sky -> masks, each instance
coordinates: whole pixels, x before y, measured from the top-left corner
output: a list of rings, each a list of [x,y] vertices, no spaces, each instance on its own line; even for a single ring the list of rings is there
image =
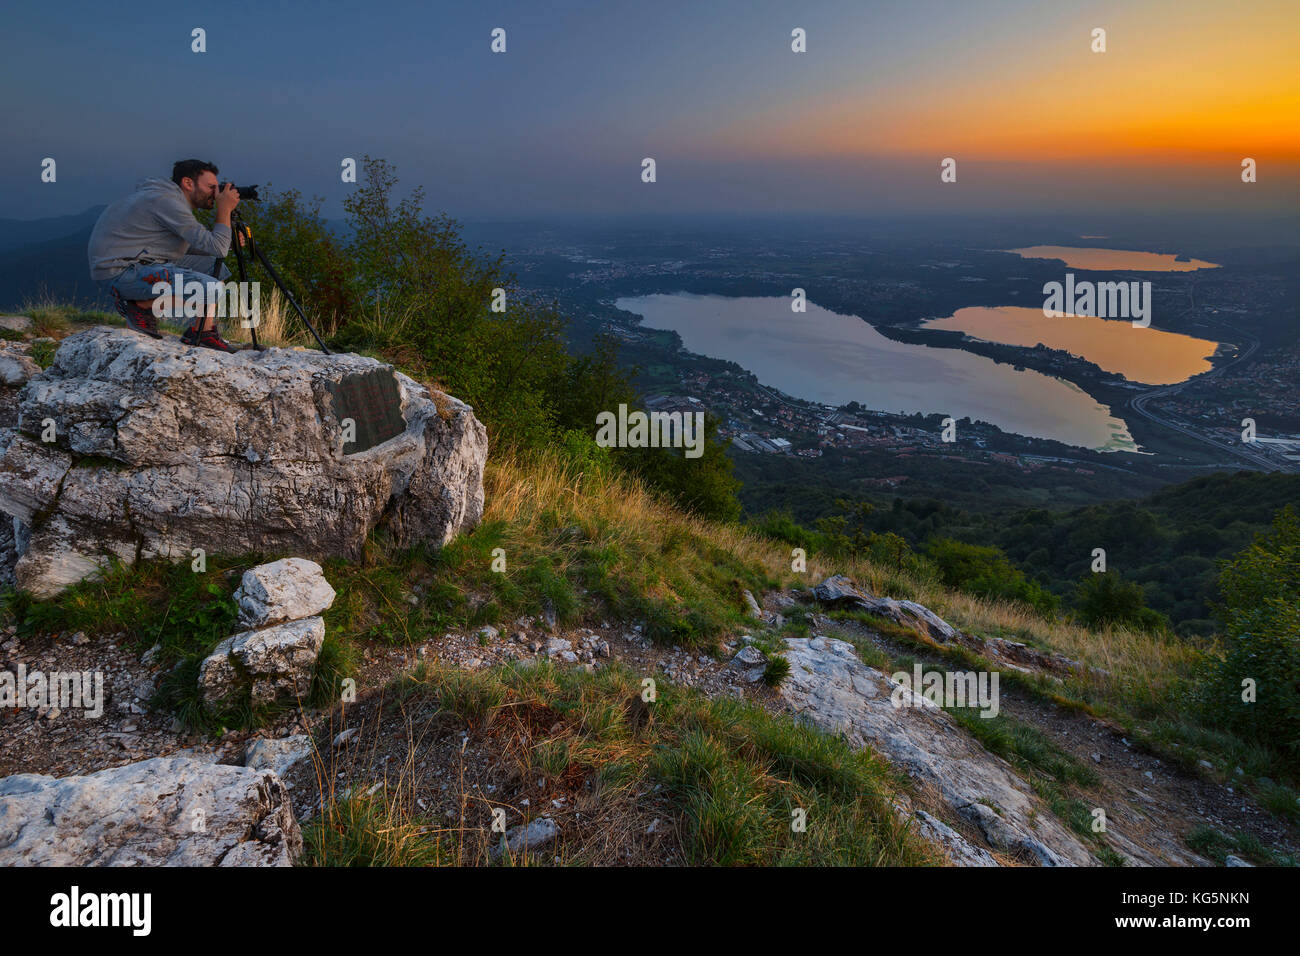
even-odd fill
[[[1209,210],[1287,217],[1300,209],[1300,0],[1041,2],[1025,0],[804,0],[464,3],[104,3],[7,1],[0,16],[4,47],[0,72],[0,217],[28,219],[72,213],[119,198],[144,176],[168,177],[172,161],[192,156],[216,162],[225,178],[323,196],[326,216],[342,215],[341,160],[369,155],[393,162],[403,186],[423,185],[428,209],[466,220],[669,214],[1033,213],[1102,208],[1152,214]],[[1256,159],[1258,182],[1241,183],[1242,158]],[[956,159],[957,182],[940,182],[940,162]],[[806,30],[807,53],[791,52],[793,29]],[[206,30],[206,53],[192,52],[191,30]],[[656,183],[640,179],[645,156],[656,159]],[[44,158],[56,159],[56,182],[40,181]],[[491,32],[506,30],[506,53],[491,52]],[[1091,51],[1097,27],[1106,29],[1106,53]]]

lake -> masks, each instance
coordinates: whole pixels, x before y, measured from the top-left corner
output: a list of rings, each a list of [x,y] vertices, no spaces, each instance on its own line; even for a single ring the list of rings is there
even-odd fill
[[[1048,246],[1034,246],[1018,249],[1002,250],[1029,259],[1061,259],[1068,268],[1101,271],[1114,270],[1179,272],[1218,268],[1217,264],[1195,259],[1180,262],[1174,254],[1161,254],[1148,252],[1082,247]]]
[[[1030,370],[1020,370],[965,351],[897,342],[883,336],[860,317],[835,313],[809,302],[805,313],[793,313],[787,297],[733,297],[680,293],[618,298],[616,307],[642,316],[644,327],[676,331],[689,351],[734,362],[755,374],[760,382],[802,399],[839,406],[854,400],[869,409],[908,414],[940,414],[986,421],[1008,431],[1094,449],[1136,451],[1136,446],[1124,422],[1076,385]]]
[[[927,320],[923,328],[961,331],[977,339],[1009,345],[1032,347],[1040,343],[1050,348],[1063,350],[1097,364],[1104,370],[1119,374],[1132,381],[1156,385],[1174,384],[1212,368],[1211,358],[1218,347],[1218,342],[1152,328],[1135,328],[1129,320],[1118,321],[1093,316],[1071,315],[1060,317],[1045,317],[1042,308],[1003,306],[962,308],[949,317]]]

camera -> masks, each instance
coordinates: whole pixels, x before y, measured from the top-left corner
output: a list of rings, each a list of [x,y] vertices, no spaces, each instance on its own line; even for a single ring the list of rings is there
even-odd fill
[[[259,197],[257,191],[259,185],[255,184],[254,185],[242,187],[238,186],[234,187],[239,196],[241,201],[248,200],[259,201]]]

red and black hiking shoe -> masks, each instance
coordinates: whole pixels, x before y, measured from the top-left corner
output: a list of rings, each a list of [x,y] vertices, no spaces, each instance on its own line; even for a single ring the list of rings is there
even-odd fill
[[[162,339],[164,335],[158,330],[157,320],[151,310],[141,308],[134,303],[123,298],[117,291],[113,289],[113,295],[117,311],[122,315],[130,328],[156,339]]]
[[[181,340],[183,344],[198,347],[203,347],[230,353],[241,351],[240,347],[231,344],[222,339],[219,333],[215,328],[203,331],[197,331],[194,327],[190,327],[182,336]]]

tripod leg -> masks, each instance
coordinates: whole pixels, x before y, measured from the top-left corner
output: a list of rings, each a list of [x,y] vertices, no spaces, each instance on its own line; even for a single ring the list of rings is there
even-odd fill
[[[332,354],[310,322],[302,309],[266,257],[254,241],[250,238],[249,242],[252,250],[252,254],[268,273],[277,287],[294,309],[305,326],[325,354]]]
[[[234,234],[232,238],[238,268],[242,300],[243,290],[248,287],[246,283],[247,273],[245,261],[240,241],[241,236],[251,243],[251,237],[242,221],[233,220]],[[261,351],[262,347],[258,342],[256,324],[252,324],[250,328],[253,349]]]

